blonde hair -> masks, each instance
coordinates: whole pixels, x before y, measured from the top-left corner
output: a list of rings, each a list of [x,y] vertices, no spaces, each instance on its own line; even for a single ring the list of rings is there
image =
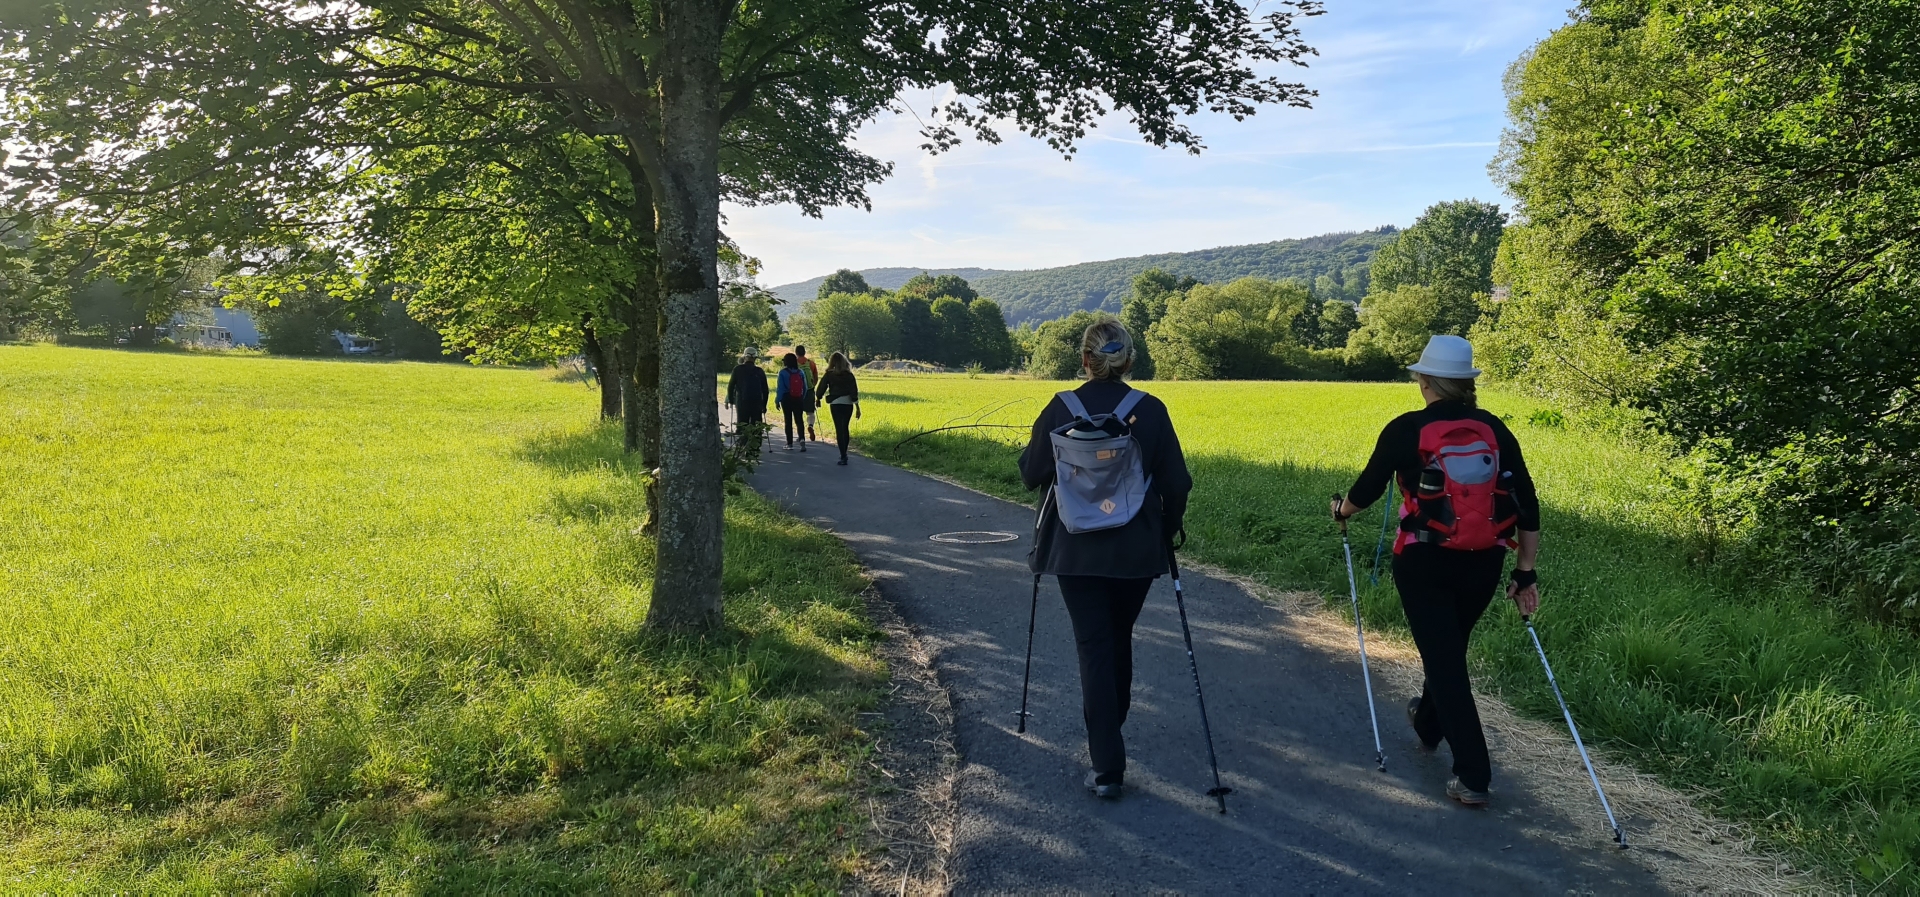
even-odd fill
[[[1083,335],[1082,348],[1087,370],[1093,380],[1118,380],[1130,371],[1134,358],[1132,337],[1118,320],[1107,319],[1088,326]],[[1120,344],[1117,350],[1110,352],[1102,351],[1105,347],[1116,342]]]
[[[1442,378],[1416,373],[1415,378],[1420,384],[1429,388],[1444,401],[1450,400],[1460,402],[1471,408],[1477,407],[1476,380],[1471,378]]]
[[[831,356],[827,368],[828,372],[835,372],[850,371],[850,363],[845,355],[840,352],[834,352]]]

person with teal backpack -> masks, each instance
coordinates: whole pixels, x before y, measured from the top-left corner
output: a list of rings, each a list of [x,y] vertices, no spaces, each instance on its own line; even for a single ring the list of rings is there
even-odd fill
[[[813,396],[806,377],[795,354],[789,353],[783,357],[783,367],[779,374],[775,392],[775,405],[782,410],[788,450],[792,449],[798,436],[800,451],[806,452],[807,432],[806,428],[807,414],[813,410]]]

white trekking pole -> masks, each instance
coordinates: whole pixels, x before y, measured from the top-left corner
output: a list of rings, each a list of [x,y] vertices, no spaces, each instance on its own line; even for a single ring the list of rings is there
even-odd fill
[[[1564,698],[1560,690],[1541,643],[1528,614],[1523,614],[1523,623],[1532,639],[1543,665],[1550,685],[1562,710],[1566,722],[1612,830],[1615,842],[1622,850],[1629,847],[1622,830],[1616,820]]]
[[[1373,693],[1371,688],[1370,671],[1365,645],[1364,630],[1357,592],[1357,581],[1355,577],[1346,519],[1335,516],[1339,524],[1345,556],[1356,626],[1356,632],[1363,669],[1363,680],[1365,685],[1374,742],[1376,749],[1376,761],[1379,771],[1385,772],[1384,753],[1380,737]],[[1344,497],[1336,493],[1333,497],[1334,502],[1339,503]]]

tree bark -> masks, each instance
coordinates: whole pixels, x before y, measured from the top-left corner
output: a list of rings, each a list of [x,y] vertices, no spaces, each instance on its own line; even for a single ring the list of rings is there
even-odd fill
[[[656,8],[662,25],[662,51],[659,58],[661,145],[652,186],[658,218],[658,247],[665,327],[660,351],[662,401],[660,507],[655,578],[647,626],[671,630],[705,630],[722,624],[723,487],[721,480],[721,445],[712,360],[719,353],[717,251],[719,190],[720,54],[729,6],[709,0],[662,0]]]
[[[584,336],[582,353],[599,386],[601,402],[601,416],[604,421],[622,417],[622,383],[611,364],[590,322],[583,324]]]

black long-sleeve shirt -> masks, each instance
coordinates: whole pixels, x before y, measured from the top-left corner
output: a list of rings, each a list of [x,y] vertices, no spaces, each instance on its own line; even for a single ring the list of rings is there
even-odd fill
[[[1417,487],[1423,463],[1418,450],[1421,430],[1428,424],[1439,421],[1472,419],[1488,424],[1495,434],[1503,478],[1519,510],[1518,530],[1538,531],[1540,527],[1540,508],[1535,488],[1518,443],[1509,428],[1495,415],[1456,401],[1440,401],[1394,418],[1381,432],[1370,460],[1347,494],[1347,499],[1358,507],[1366,507],[1378,500],[1395,477],[1403,490],[1410,491]]]
[[[734,370],[730,379],[725,400],[726,404],[749,409],[757,408],[764,412],[770,394],[765,371],[757,365],[749,363],[741,363]]]
[[[838,371],[829,370],[821,379],[816,395],[830,404],[836,399],[844,397],[849,398],[858,403],[858,391],[856,378],[850,370]]]
[[[1036,523],[1035,545],[1029,564],[1035,573],[1150,579],[1167,572],[1166,542],[1183,521],[1193,483],[1166,405],[1149,394],[1136,405],[1130,417],[1131,432],[1141,448],[1143,472],[1151,478],[1148,503],[1128,524],[1111,529],[1077,534],[1068,533],[1049,502],[1043,501],[1046,511]],[[1050,432],[1074,419],[1056,395],[1037,417],[1019,464],[1023,482],[1029,490],[1050,486],[1056,477]],[[1112,412],[1133,387],[1123,381],[1093,380],[1073,390],[1091,416]]]

